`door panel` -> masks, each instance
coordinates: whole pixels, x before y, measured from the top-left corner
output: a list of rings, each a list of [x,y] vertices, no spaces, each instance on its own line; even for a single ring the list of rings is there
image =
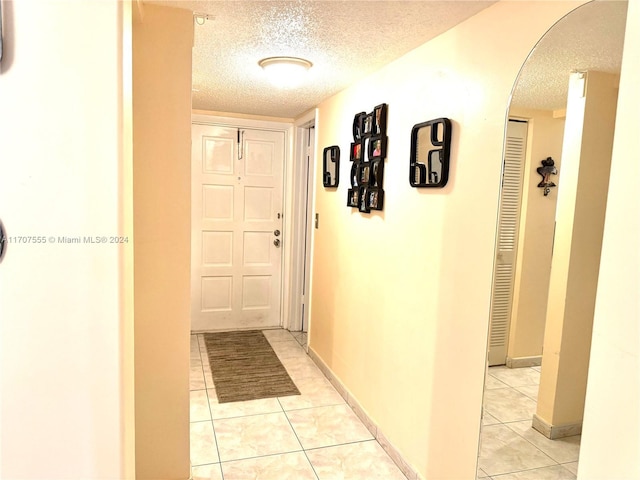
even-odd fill
[[[202,231],[202,266],[232,266],[233,232],[215,231]]]
[[[244,187],[244,220],[249,221],[274,221],[274,205],[273,192],[272,188],[254,187]]]
[[[234,186],[210,185],[202,185],[202,195],[203,213],[202,211],[203,220],[222,220],[233,221],[234,201]]]
[[[499,214],[497,241],[490,324],[488,362],[490,366],[506,364],[509,330],[512,306],[515,264],[519,222],[523,172],[525,159],[527,131],[528,125],[524,122],[510,120],[508,123]]]
[[[227,311],[231,311],[232,305],[232,277],[228,276],[219,276],[215,277],[202,277],[201,281],[202,289],[202,304],[201,308],[203,312]]]
[[[192,331],[244,328],[259,328],[280,325],[281,277],[282,249],[274,232],[282,229],[282,180],[284,157],[284,132],[248,130],[217,126],[193,125],[192,154],[192,305]]]
[[[233,139],[227,138],[221,138],[204,138],[204,145],[203,173],[212,173],[233,175],[234,154],[235,152]]]

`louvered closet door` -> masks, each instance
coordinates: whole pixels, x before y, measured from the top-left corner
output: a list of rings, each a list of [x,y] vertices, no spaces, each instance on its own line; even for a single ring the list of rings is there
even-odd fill
[[[514,276],[519,222],[523,171],[525,159],[527,128],[527,122],[509,120],[507,130],[502,186],[499,211],[498,240],[492,296],[488,360],[490,366],[505,364],[506,360],[513,295]]]

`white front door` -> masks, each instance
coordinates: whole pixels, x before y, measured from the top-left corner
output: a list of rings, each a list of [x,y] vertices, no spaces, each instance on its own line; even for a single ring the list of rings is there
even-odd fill
[[[192,293],[191,326],[193,331],[270,327],[281,325],[281,313],[283,169],[285,146],[284,132],[232,128],[228,127],[194,124],[192,130],[192,254],[191,287]]]

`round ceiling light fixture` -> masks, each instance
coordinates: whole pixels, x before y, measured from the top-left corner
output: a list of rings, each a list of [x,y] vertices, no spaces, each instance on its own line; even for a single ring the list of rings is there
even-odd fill
[[[259,66],[263,68],[270,82],[275,86],[287,88],[298,86],[303,80],[308,71],[312,66],[311,62],[302,58],[292,57],[283,57],[271,57],[262,59],[258,62]]]

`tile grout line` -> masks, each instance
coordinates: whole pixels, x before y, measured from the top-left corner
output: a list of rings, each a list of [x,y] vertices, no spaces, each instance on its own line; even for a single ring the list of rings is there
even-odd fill
[[[510,428],[505,424],[502,425],[504,425],[521,438],[526,441],[535,448],[548,458],[556,464],[554,465],[561,465],[560,462],[559,462],[554,459],[549,455],[528,439],[523,436],[518,432]],[[516,422],[509,422],[512,423],[518,423]]]
[[[548,465],[553,466],[559,465],[557,462],[529,440],[521,435],[520,433],[510,428],[507,424],[516,423],[528,420],[524,420],[516,420],[508,422],[501,421],[496,425],[501,425],[507,428],[516,435],[520,438],[525,441],[533,447],[539,452],[553,462],[556,465]],[[524,469],[501,473],[498,475],[508,475],[517,474],[523,472],[535,470],[541,468],[547,468],[545,467],[536,467],[529,469]],[[520,393],[515,387],[509,386],[508,388]],[[494,478],[490,476],[489,478]]]
[[[221,458],[217,438],[215,431],[215,426],[213,418],[213,413],[211,409],[211,404],[209,403],[209,408],[214,435],[216,441],[216,445],[221,475],[222,475],[222,480],[224,480],[224,471],[221,464],[236,461],[242,461],[252,459],[285,454],[299,452],[299,451],[304,452],[304,448],[287,415],[277,396],[272,398],[276,398],[282,412],[271,412],[274,413],[283,413],[293,432],[300,447],[300,450],[294,450],[294,451],[249,457],[241,459],[227,460],[223,462]],[[240,415],[236,417],[229,417],[232,418],[242,418],[252,416],[263,415],[265,414],[252,414],[250,415]],[[306,454],[305,455],[316,476],[316,480],[318,477]],[[278,355],[268,337],[267,340],[276,354],[277,357]],[[208,400],[209,393],[207,388],[207,398]],[[295,380],[292,379],[295,385]],[[282,360],[278,357],[280,361]],[[284,341],[288,342],[289,340]]]
[[[318,480],[319,480],[319,476],[316,470],[307,453],[307,449],[303,446],[301,441],[295,429],[292,424],[290,419],[279,398],[276,399],[280,405],[295,436],[302,448],[302,451],[311,467],[314,474]],[[302,346],[298,340],[294,335],[295,342],[301,346]],[[299,411],[307,408],[303,408],[301,409],[290,410],[292,411]],[[300,389],[297,384],[296,387],[300,392]],[[292,377],[292,380],[295,384],[296,382]],[[278,357],[281,362],[283,360]],[[304,353],[308,356],[307,352]],[[310,408],[315,408],[313,407],[307,407]],[[302,395],[302,392],[299,393]]]
[[[362,408],[354,397],[353,398],[347,389],[333,372],[324,362],[316,352],[309,348],[307,354],[316,365],[321,372],[332,385],[339,395],[343,397],[345,403],[373,436],[373,438],[397,467],[407,480],[419,480],[422,478],[414,468],[409,464],[395,447],[391,443],[377,425]],[[356,407],[372,426],[375,430],[375,433],[370,430],[356,410]],[[353,400],[353,404],[350,404],[349,399]]]
[[[499,423],[494,425],[501,425],[507,428],[521,439],[525,441],[553,463],[552,465],[512,471],[499,474],[497,475],[510,475],[517,474],[521,472],[527,472],[545,468],[561,466],[568,471],[571,471],[563,465],[564,464],[557,461],[544,451],[524,436],[519,432],[512,429],[507,425],[527,421],[528,419],[523,420],[517,420],[505,422],[506,421],[499,421]],[[534,399],[520,391],[517,387],[535,386],[539,387],[539,383],[537,384],[534,383],[526,385],[513,386],[498,378],[488,373],[490,375],[495,379],[503,383],[509,388],[516,392],[533,401],[537,404],[538,398]],[[493,479],[493,477],[489,475],[488,479]],[[571,463],[575,461],[565,462],[566,464]],[[534,370],[531,366],[526,368]],[[498,420],[499,420],[495,415],[491,415]],[[482,426],[484,428],[492,425]],[[498,389],[490,389],[494,391]]]
[[[317,480],[319,480],[319,476],[316,471],[306,452],[306,450],[302,444],[302,443],[286,412],[279,399],[277,399],[281,406],[282,409],[283,407],[283,412],[296,438],[302,449],[302,451],[310,466]],[[295,380],[294,383],[295,385]]]
[[[301,446],[302,448],[278,453],[271,453],[227,460],[215,463],[209,463],[198,465],[196,466],[213,465],[235,462],[239,462],[247,460],[252,460],[262,458],[272,457],[294,453],[304,453],[312,451],[321,450],[332,448],[371,442],[376,442],[375,438],[371,438],[371,439],[346,442],[335,444],[316,447],[305,449]]]
[[[204,370],[204,365],[202,359],[202,353],[200,347],[199,339],[199,335],[195,333],[196,345],[197,349],[200,360],[200,367],[202,375],[202,379],[205,387],[204,389],[206,393],[206,382]],[[191,444],[189,448],[190,466],[190,475],[189,480],[193,480],[193,464],[191,460]],[[192,422],[190,417],[189,419],[189,425],[191,426],[192,423],[198,423],[207,421],[208,420],[198,421]],[[190,392],[200,391],[203,389],[196,389],[192,390],[190,387]],[[191,443],[191,434],[190,437],[190,445]],[[189,365],[191,370],[191,363],[190,365]],[[214,433],[214,439],[215,437],[215,431]],[[197,467],[201,465],[196,465]],[[208,402],[208,395],[207,400]],[[190,405],[191,407],[191,400]],[[213,429],[213,423],[212,426]]]
[[[224,480],[224,472],[222,468],[222,463],[215,426],[213,419],[213,414],[211,409],[211,405],[209,397],[209,389],[205,388],[207,401],[207,408],[209,409],[210,419],[216,447],[216,451],[218,458],[218,463],[222,480]],[[206,387],[206,377],[204,374],[204,362],[202,356],[202,348],[200,348],[199,337],[198,339],[198,346],[201,358],[201,362],[203,367],[203,375]],[[206,354],[206,342],[203,347]],[[202,336],[198,333],[198,337]],[[211,365],[208,366],[211,368]],[[208,356],[207,359],[208,362]]]
[[[189,480],[193,480],[193,463],[191,459],[191,433],[190,431],[189,440],[189,447],[190,469],[190,473]],[[205,382],[204,375],[204,369],[202,365],[202,361],[198,339],[195,334],[196,346],[198,350],[198,355],[200,358],[200,366],[202,373],[202,377],[203,383]],[[191,390],[191,384],[189,389],[190,395],[190,403],[189,405],[191,410],[191,391],[199,391],[199,389]],[[192,422],[190,417],[189,420],[189,426],[191,429],[191,424],[197,422]],[[189,365],[190,371],[190,377],[191,375],[191,360]],[[190,359],[191,357],[191,343],[190,344]],[[191,342],[191,337],[189,341]]]
[[[310,406],[301,408],[296,408],[289,410],[285,409],[279,397],[274,397],[278,403],[281,412],[268,412],[273,414],[283,412],[285,417],[296,438],[301,449],[285,452],[268,454],[222,461],[220,454],[220,449],[217,438],[213,413],[210,401],[208,404],[218,455],[218,463],[209,465],[219,465],[220,471],[224,480],[224,473],[222,469],[222,464],[226,463],[280,455],[285,455],[290,453],[303,452],[317,480],[319,476],[310,460],[307,451],[319,450],[347,445],[352,445],[374,441],[378,444],[393,463],[396,463],[383,446],[378,438],[374,435],[369,439],[346,442],[314,447],[307,449],[303,446],[299,436],[294,428],[288,415],[288,412],[297,412],[303,410],[307,410],[332,407],[344,405],[352,411],[355,408],[346,401],[333,405]],[[278,344],[284,344],[295,345],[297,348],[304,347],[292,334],[290,339],[275,343]],[[224,418],[241,418],[260,415],[264,415],[264,413],[254,413],[249,415],[240,415]],[[371,433],[370,428],[356,415],[361,424]],[[314,364],[316,363],[306,350],[304,355],[312,360]],[[322,369],[319,369],[320,377],[326,380],[326,375],[323,375]],[[331,388],[341,396],[339,391],[329,382]],[[283,359],[279,357],[278,352],[275,348],[273,349],[281,362]],[[272,348],[275,346],[269,338],[267,338]],[[205,387],[207,391],[207,400],[209,400],[209,389]],[[292,381],[298,386],[295,379],[291,377]],[[199,349],[201,357],[204,353]],[[204,362],[202,362],[203,372],[204,374]],[[292,339],[294,343],[290,343]]]

